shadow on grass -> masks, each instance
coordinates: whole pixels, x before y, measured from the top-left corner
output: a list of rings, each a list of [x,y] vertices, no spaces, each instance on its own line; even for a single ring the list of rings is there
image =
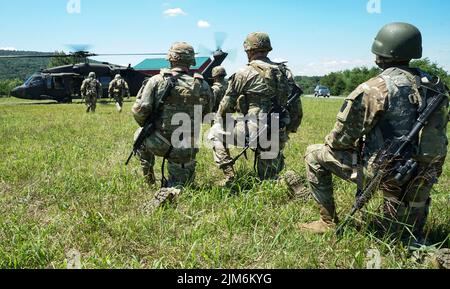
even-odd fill
[[[360,221],[355,220],[349,225],[360,233],[371,236],[386,244],[390,244],[401,243],[401,238],[413,240],[414,238],[410,226],[400,223],[392,222],[380,215],[375,215],[365,214]],[[438,224],[431,227],[425,227],[425,240],[426,244],[439,248],[450,248],[450,227],[446,224]],[[396,230],[393,229],[396,225],[400,228]]]

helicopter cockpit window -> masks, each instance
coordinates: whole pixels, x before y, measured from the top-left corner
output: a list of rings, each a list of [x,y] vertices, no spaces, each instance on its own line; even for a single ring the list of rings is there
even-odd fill
[[[44,84],[42,77],[34,77],[30,79],[29,86],[39,86]]]

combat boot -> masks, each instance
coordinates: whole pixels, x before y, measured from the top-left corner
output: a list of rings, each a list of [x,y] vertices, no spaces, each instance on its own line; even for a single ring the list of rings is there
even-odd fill
[[[326,206],[320,205],[319,204],[321,219],[311,223],[300,224],[299,227],[300,231],[308,232],[316,234],[324,234],[329,232],[335,230],[338,219],[336,213],[335,204]]]
[[[224,176],[224,178],[223,180],[219,182],[219,186],[222,187],[229,187],[234,183],[235,179],[235,172],[233,167],[231,166],[229,166],[223,169]]]
[[[443,269],[450,270],[450,249],[442,249],[438,251],[435,256],[435,262],[440,269]]]
[[[311,192],[308,187],[304,185],[304,182],[298,174],[293,171],[287,171],[281,180],[284,182],[288,189],[291,197],[297,197],[301,199],[308,200],[311,196]]]
[[[145,204],[144,205],[143,209],[145,214],[151,214],[158,208],[162,206],[167,203],[174,202],[176,198],[180,196],[182,192],[182,190],[181,189],[173,188],[161,188],[155,195],[153,199],[149,202]]]

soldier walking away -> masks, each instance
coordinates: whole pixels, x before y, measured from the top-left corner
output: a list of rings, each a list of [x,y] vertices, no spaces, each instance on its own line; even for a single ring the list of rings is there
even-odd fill
[[[162,177],[162,189],[155,195],[154,202],[151,207],[155,208],[164,202],[177,196],[185,186],[194,180],[196,165],[196,156],[198,152],[195,143],[194,131],[201,128],[202,122],[194,123],[194,106],[202,106],[204,115],[211,111],[213,98],[210,87],[200,74],[191,75],[188,71],[190,67],[196,64],[194,48],[185,42],[174,43],[170,49],[167,57],[171,65],[171,69],[162,69],[160,73],[147,81],[139,93],[136,102],[132,108],[132,112],[136,121],[141,127],[136,133],[136,141],[142,133],[148,128],[148,121],[152,120],[150,125],[152,129],[137,153],[147,182],[151,185],[155,183],[154,165],[156,156],[163,158]],[[179,144],[172,143],[172,135],[182,126],[172,124],[172,118],[179,114],[188,115],[191,121],[190,126],[191,130],[183,134]],[[164,166],[167,160],[168,167],[168,179],[166,180],[164,173]]]
[[[216,67],[212,70],[212,75],[214,82],[213,86],[211,87],[213,92],[214,98],[214,103],[213,112],[217,112],[220,103],[223,98],[228,87],[228,82],[225,77],[227,76],[227,73],[224,67],[220,66]]]
[[[398,237],[410,248],[416,248],[425,244],[424,227],[426,223],[431,202],[430,192],[440,177],[447,152],[448,90],[438,79],[410,66],[410,60],[422,58],[422,34],[415,26],[405,23],[391,23],[382,28],[373,44],[372,51],[376,56],[376,63],[383,71],[380,75],[362,84],[348,96],[337,117],[337,121],[333,130],[326,138],[324,145],[313,145],[307,148],[306,158],[307,178],[313,195],[319,206],[321,219],[315,222],[300,225],[301,230],[322,234],[334,229],[338,221],[335,204],[332,178],[333,174],[345,180],[357,183],[360,190],[381,169],[377,162],[377,155],[390,144],[403,140],[412,130],[420,114],[435,96],[445,94],[444,101],[439,104],[439,109],[433,113],[417,139],[413,139],[409,152],[401,156],[402,160],[416,165],[400,179],[387,173],[384,177],[379,189],[383,191],[384,199],[384,214],[387,221],[386,232]],[[392,172],[387,166],[383,171]]]
[[[81,93],[82,97],[85,101],[86,106],[87,108],[86,112],[88,113],[90,112],[94,113],[96,110],[97,98],[101,98],[103,93],[101,84],[96,78],[96,74],[93,72],[89,73],[89,74],[88,78],[83,81],[81,88]]]
[[[116,103],[116,107],[118,112],[122,112],[123,106],[124,97],[125,97],[129,98],[130,96],[129,87],[127,83],[122,77],[120,74],[117,74],[114,79],[115,80],[112,80],[109,86],[109,97],[115,101]]]
[[[259,32],[249,34],[244,43],[244,47],[247,54],[249,63],[230,77],[228,88],[219,106],[215,124],[210,138],[213,142],[215,163],[222,169],[225,177],[220,186],[230,186],[235,181],[234,161],[230,155],[229,146],[224,139],[224,121],[228,115],[238,112],[246,116],[253,121],[238,121],[233,131],[228,133],[234,136],[235,140],[245,138],[245,145],[247,149],[251,139],[257,139],[263,128],[257,126],[263,118],[270,119],[274,107],[289,110],[280,116],[280,127],[277,133],[279,137],[279,148],[272,158],[263,158],[261,153],[266,151],[260,148],[259,143],[255,149],[255,167],[260,180],[276,179],[285,166],[283,152],[284,147],[288,139],[288,134],[296,131],[301,124],[302,116],[302,108],[299,93],[297,98],[288,106],[288,100],[293,91],[302,91],[296,86],[291,72],[284,63],[275,63],[267,57],[272,48],[271,42],[268,34]]]

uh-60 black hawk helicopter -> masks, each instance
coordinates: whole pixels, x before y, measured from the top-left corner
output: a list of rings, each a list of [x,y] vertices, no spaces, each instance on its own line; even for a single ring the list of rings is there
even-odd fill
[[[122,66],[104,62],[95,62],[89,61],[89,57],[102,56],[128,56],[126,55],[160,56],[167,55],[163,53],[123,54],[96,54],[85,51],[78,51],[66,55],[62,54],[0,56],[0,59],[36,58],[70,57],[73,59],[82,59],[85,61],[71,65],[66,65],[42,70],[34,74],[20,86],[13,89],[10,94],[15,97],[24,99],[39,100],[52,100],[63,103],[70,103],[73,99],[77,99],[81,98],[80,90],[83,80],[87,77],[90,72],[95,72],[99,81],[102,83],[104,96],[108,95],[107,91],[110,82],[118,73],[126,80],[129,85],[131,95],[136,95],[140,89],[144,80],[159,73],[161,68],[167,68],[169,64],[164,58],[154,59],[148,59],[135,68]],[[197,57],[197,66],[191,68],[192,72],[201,73],[206,80],[212,84],[212,69],[217,66],[221,65],[228,55],[218,46],[217,51],[211,51],[212,56],[206,57]]]

